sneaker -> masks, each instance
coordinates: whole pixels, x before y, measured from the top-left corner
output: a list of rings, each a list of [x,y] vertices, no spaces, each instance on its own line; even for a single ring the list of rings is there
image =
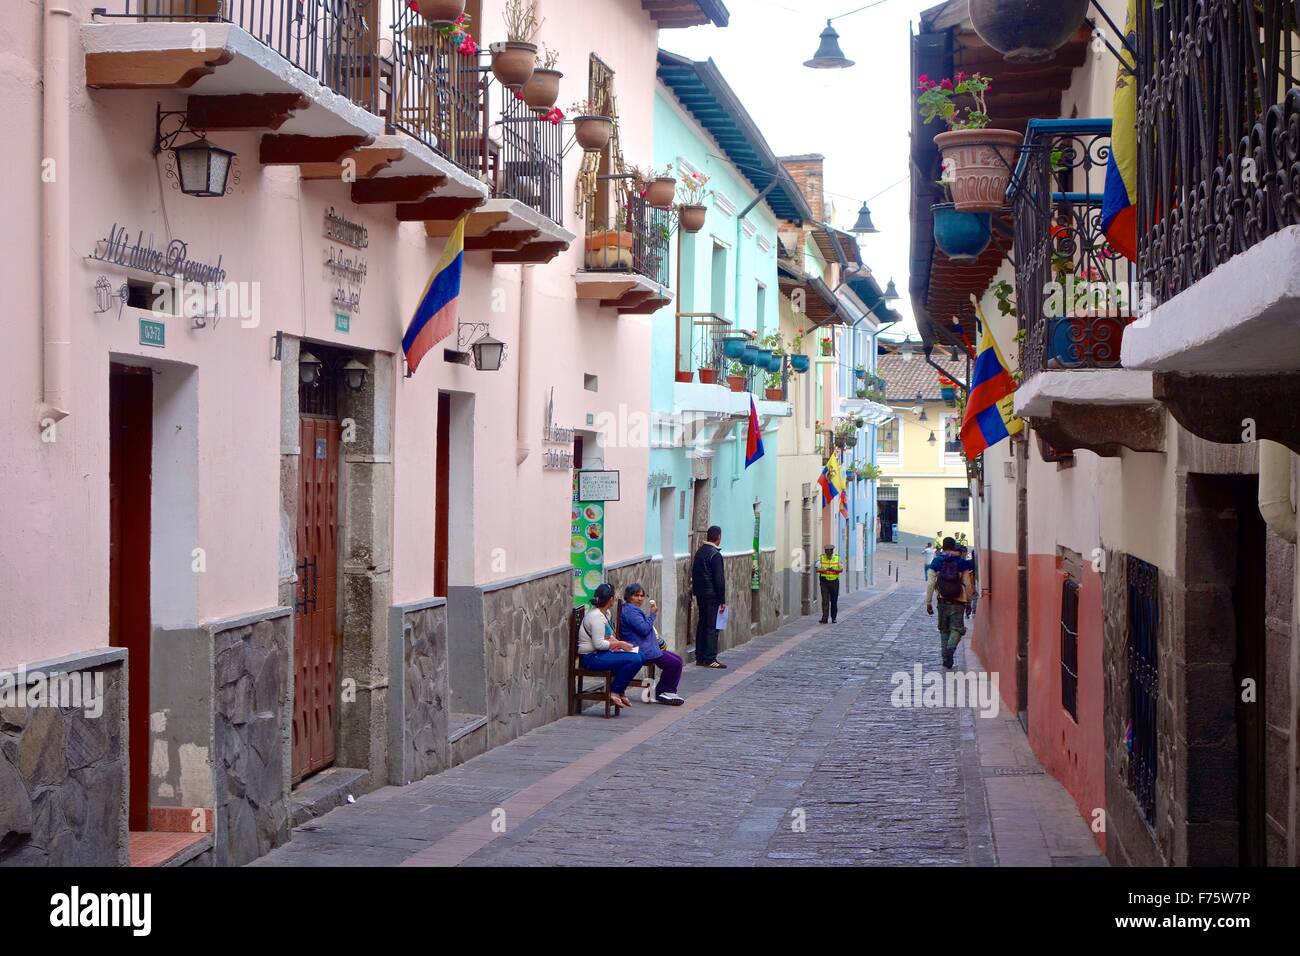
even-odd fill
[[[672,706],[679,706],[684,704],[684,699],[675,694],[668,693],[656,696],[656,702],[660,704]]]

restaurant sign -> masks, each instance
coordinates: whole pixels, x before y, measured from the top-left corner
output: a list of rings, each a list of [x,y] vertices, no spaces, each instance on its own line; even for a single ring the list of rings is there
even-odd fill
[[[141,230],[132,244],[127,228],[113,224],[105,238],[99,240],[89,258],[96,261],[107,262],[150,274],[208,285],[222,285],[227,277],[220,258],[213,264],[190,259],[186,242],[176,239],[170,240],[163,248],[155,248],[152,233],[146,243]]]

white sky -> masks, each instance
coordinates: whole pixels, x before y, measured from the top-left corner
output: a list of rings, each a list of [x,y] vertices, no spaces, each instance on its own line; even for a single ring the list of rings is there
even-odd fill
[[[712,58],[778,155],[817,153],[825,155],[825,187],[834,211],[832,224],[847,229],[854,224],[862,200],[868,200],[878,234],[859,237],[863,257],[883,287],[892,276],[903,298],[891,305],[905,317],[890,333],[918,335],[907,294],[910,244],[909,202],[910,62],[909,26],[940,0],[891,0],[835,22],[844,54],[857,65],[846,70],[811,70],[802,65],[816,50],[826,19],[860,7],[869,0],[725,0],[731,16],[728,28],[703,27],[660,31],[660,44],[665,49],[700,61]]]

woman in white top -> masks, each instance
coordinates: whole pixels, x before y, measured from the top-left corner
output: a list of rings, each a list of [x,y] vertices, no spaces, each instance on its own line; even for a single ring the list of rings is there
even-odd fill
[[[604,582],[596,588],[592,600],[592,606],[580,625],[578,637],[578,652],[582,666],[588,670],[611,671],[613,675],[610,698],[613,703],[621,707],[630,707],[630,701],[623,693],[645,663],[634,645],[616,638],[606,612],[613,599],[615,589]]]

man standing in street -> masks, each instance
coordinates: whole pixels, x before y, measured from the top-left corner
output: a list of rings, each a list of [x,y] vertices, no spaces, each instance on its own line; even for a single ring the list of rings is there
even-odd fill
[[[724,563],[720,548],[723,530],[718,526],[710,526],[706,534],[706,541],[694,555],[691,574],[692,590],[696,600],[698,617],[696,632],[696,665],[720,669],[728,666],[717,660],[718,633],[716,625],[719,612],[726,610]]]
[[[939,613],[937,622],[941,640],[941,651],[943,666],[948,669],[953,668],[955,652],[965,632],[964,618],[970,616],[972,608],[973,576],[973,562],[966,557],[952,537],[944,538],[940,552],[931,563],[926,594],[927,613],[934,616],[933,593],[938,592]]]
[[[836,623],[838,612],[839,578],[842,570],[839,557],[835,553],[834,544],[827,544],[822,554],[816,563],[816,569],[819,575],[822,610],[821,623],[827,623],[828,615],[831,623]]]

